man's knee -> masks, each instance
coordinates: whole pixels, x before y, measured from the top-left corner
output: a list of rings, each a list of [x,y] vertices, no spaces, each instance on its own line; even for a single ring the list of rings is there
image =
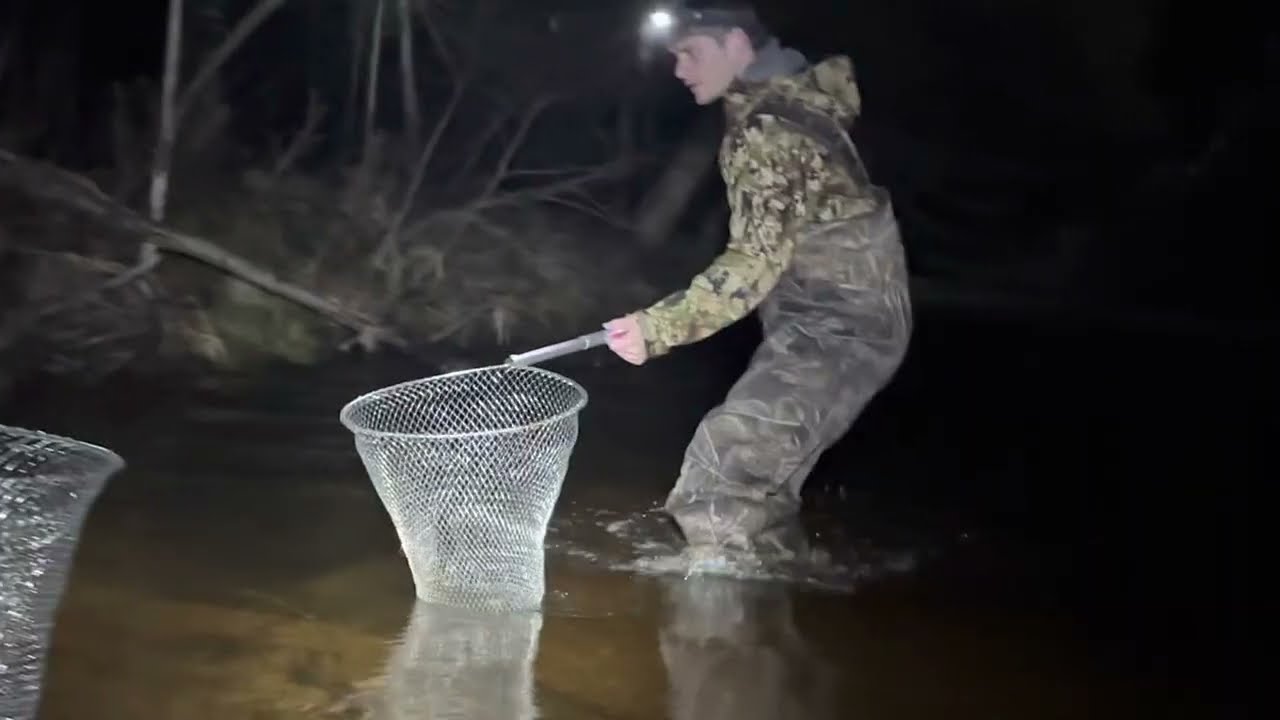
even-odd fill
[[[799,517],[799,501],[785,496],[751,497],[729,492],[692,493],[678,489],[668,497],[665,509],[675,521],[689,546],[771,557],[797,557],[805,554],[807,543]]]

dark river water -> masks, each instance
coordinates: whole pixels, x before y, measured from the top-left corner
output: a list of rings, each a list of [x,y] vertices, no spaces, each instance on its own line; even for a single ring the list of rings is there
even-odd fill
[[[595,352],[547,365],[579,381],[590,393],[580,437],[548,537],[546,612],[480,620],[415,603],[412,579],[390,522],[337,415],[356,394],[436,371],[400,360],[344,360],[322,368],[278,371],[259,379],[213,378],[197,387],[124,380],[90,391],[50,386],[21,388],[6,407],[3,422],[65,434],[111,447],[127,459],[88,517],[56,629],[41,717],[53,720],[364,718],[1072,718],[1247,718],[1244,698],[1248,488],[1262,454],[1256,436],[1270,397],[1253,374],[1275,361],[1255,348],[1190,339],[1140,340],[1082,331],[1061,337],[993,325],[970,327],[924,318],[908,363],[854,431],[823,460],[806,490],[806,521],[833,559],[829,568],[785,582],[702,578],[662,572],[678,544],[657,508],[670,487],[694,423],[725,391],[752,340],[746,329],[637,369]]]

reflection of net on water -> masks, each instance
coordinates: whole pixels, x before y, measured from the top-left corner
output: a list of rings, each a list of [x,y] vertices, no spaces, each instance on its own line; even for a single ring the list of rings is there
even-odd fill
[[[538,368],[506,365],[448,374],[393,386],[356,398],[343,409],[340,420],[354,433],[356,448],[401,540],[420,600],[499,611],[537,608],[544,594],[544,540],[578,434],[578,413],[586,402],[586,391],[568,379]]]
[[[542,620],[541,613],[493,613],[417,602],[408,625],[389,662],[386,682],[385,705],[387,717],[421,720],[464,718],[484,718],[488,720],[530,720],[537,716],[534,698],[533,665],[537,652]]]
[[[123,467],[123,461],[109,450],[73,440],[0,425],[0,720],[27,720],[34,718],[39,704],[46,657],[57,610],[73,560],[83,520],[109,477]]]

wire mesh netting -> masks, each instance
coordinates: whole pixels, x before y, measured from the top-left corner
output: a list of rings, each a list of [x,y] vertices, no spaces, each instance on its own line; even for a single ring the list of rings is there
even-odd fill
[[[578,435],[578,415],[588,398],[582,386],[557,374],[533,366],[501,365],[446,374],[392,386],[357,398],[342,409],[341,422],[354,433],[356,448],[399,536],[421,601],[508,613],[539,608],[545,592],[544,541]]]
[[[31,720],[38,709],[47,653],[57,610],[73,560],[84,518],[109,478],[125,465],[121,458],[107,449],[36,431],[0,426],[0,720]]]

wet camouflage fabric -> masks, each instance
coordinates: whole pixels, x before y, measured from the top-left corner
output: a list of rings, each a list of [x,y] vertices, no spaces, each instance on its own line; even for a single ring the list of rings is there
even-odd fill
[[[758,308],[765,336],[742,377],[732,386],[725,400],[702,420],[685,454],[678,481],[664,504],[691,546],[739,552],[749,557],[803,560],[808,547],[797,518],[802,486],[821,453],[845,434],[873,396],[889,382],[904,357],[913,328],[905,256],[891,206],[885,205],[872,217],[830,225],[797,246],[791,265]]]
[[[799,237],[813,224],[866,216],[886,202],[883,191],[872,185],[843,129],[860,110],[860,99],[849,59],[837,56],[796,75],[777,77],[755,83],[737,82],[725,96],[727,126],[719,158],[730,210],[729,242],[724,252],[686,288],[672,294],[638,314],[649,357],[661,356],[675,347],[702,340],[748,315],[769,294],[790,262]],[[813,116],[830,127],[821,128],[839,138],[823,143],[791,119],[798,114]]]
[[[757,309],[765,335],[749,366],[722,403],[705,416],[687,450],[679,478],[665,505],[693,548],[748,557],[788,558],[807,551],[797,516],[801,488],[821,453],[843,436],[872,397],[889,382],[904,357],[913,328],[906,259],[892,205],[884,191],[872,184],[843,128],[858,112],[859,102],[848,59],[836,58],[794,75],[751,84],[739,83],[726,98],[729,126],[720,157],[732,212],[729,248],[684,291],[678,292],[640,314],[651,356],[708,336]]]

